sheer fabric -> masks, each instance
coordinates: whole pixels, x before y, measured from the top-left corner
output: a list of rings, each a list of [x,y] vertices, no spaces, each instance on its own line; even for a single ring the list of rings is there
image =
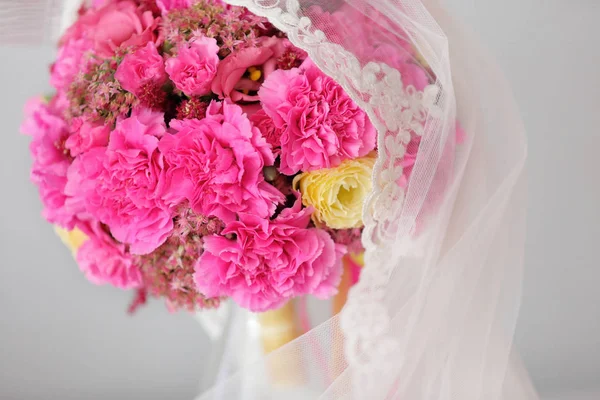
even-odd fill
[[[307,52],[323,71],[336,79],[367,112],[379,131],[379,157],[374,174],[375,190],[364,207],[366,266],[359,282],[351,291],[345,309],[339,314],[265,358],[241,367],[198,398],[202,399],[265,398],[372,399],[534,399],[538,398],[511,343],[519,305],[523,264],[526,139],[523,128],[504,78],[489,58],[435,1],[400,0],[350,0],[333,2],[301,0],[228,0],[267,18]],[[389,57],[406,55],[407,45],[416,47],[422,58],[417,61],[430,68],[430,84],[421,91],[406,82]],[[408,187],[398,184],[411,131],[422,137]],[[466,133],[466,143],[456,144],[457,119]],[[228,369],[228,358],[222,359],[223,367]]]
[[[367,113],[378,130],[379,155],[373,175],[374,190],[364,207],[366,266],[341,313],[266,357],[250,351],[256,348],[255,333],[248,330],[248,313],[237,308],[221,341],[223,349],[211,387],[198,399],[321,399],[534,400],[538,398],[511,343],[519,307],[523,263],[526,141],[523,127],[504,78],[490,58],[434,0],[226,0],[267,18],[288,35],[292,42],[307,51],[315,63],[338,82]],[[54,39],[74,9],[71,1],[0,2],[3,43],[37,43]],[[428,84],[419,90],[395,64],[397,57],[428,68]],[[408,183],[401,180],[412,133],[422,137]],[[465,133],[465,143],[456,144],[458,120]],[[413,56],[412,47],[420,56]]]

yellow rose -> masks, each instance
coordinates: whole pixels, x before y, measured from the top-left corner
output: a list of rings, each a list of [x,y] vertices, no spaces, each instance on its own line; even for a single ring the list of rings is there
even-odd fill
[[[76,258],[77,252],[82,245],[89,239],[87,235],[80,230],[76,228],[70,231],[60,227],[56,226],[54,228],[56,233],[60,238],[64,244],[68,247],[74,257]]]
[[[300,189],[303,205],[314,207],[313,219],[317,224],[322,223],[333,229],[357,228],[363,226],[362,215],[362,209],[365,198],[372,191],[372,172],[375,161],[375,157],[365,157],[357,159],[344,161],[341,165],[335,168],[325,169],[300,174],[294,178],[293,185],[295,190]]]

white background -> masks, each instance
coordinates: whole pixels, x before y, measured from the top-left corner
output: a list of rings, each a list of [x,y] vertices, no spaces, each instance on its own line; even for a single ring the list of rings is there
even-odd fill
[[[600,400],[600,372],[600,264],[597,252],[600,247],[600,179],[599,175],[600,125],[600,0],[455,0],[450,3],[456,14],[466,21],[494,53],[510,81],[529,132],[530,144],[529,182],[530,190],[526,280],[522,311],[517,333],[518,344],[539,391],[551,400]],[[208,354],[208,342],[195,321],[186,314],[170,315],[158,301],[131,318],[124,313],[131,295],[112,288],[88,285],[50,227],[42,221],[36,190],[28,181],[28,139],[17,134],[23,102],[32,95],[47,90],[47,68],[53,56],[53,49],[0,48],[0,113],[3,129],[0,151],[0,399],[192,399]]]

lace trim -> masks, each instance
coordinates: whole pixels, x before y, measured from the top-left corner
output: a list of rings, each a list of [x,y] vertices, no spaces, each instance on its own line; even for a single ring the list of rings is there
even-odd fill
[[[302,15],[298,0],[224,0],[228,4],[245,7],[255,14],[266,18],[276,27],[287,34],[293,44],[305,50],[319,68],[338,82],[355,102],[364,109],[377,129],[379,155],[373,171],[373,191],[365,203],[363,211],[364,229],[363,240],[367,264],[375,267],[365,268],[357,285],[353,287],[340,317],[346,340],[345,348],[347,361],[355,375],[353,381],[353,392],[360,398],[369,398],[383,389],[374,386],[374,382],[382,382],[383,374],[391,374],[393,369],[382,361],[393,359],[390,354],[398,350],[398,341],[387,334],[391,321],[384,303],[387,282],[398,261],[389,254],[398,254],[397,239],[400,225],[407,234],[412,228],[411,222],[401,224],[400,219],[406,190],[397,183],[403,175],[402,161],[412,132],[422,136],[427,120],[441,111],[438,102],[441,89],[438,85],[430,85],[422,92],[403,84],[399,71],[384,63],[370,62],[363,66],[355,56],[340,45],[329,41],[324,33],[313,26],[310,19]]]

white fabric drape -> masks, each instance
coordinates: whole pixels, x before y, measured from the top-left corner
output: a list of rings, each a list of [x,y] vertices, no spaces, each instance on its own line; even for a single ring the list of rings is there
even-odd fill
[[[375,191],[364,206],[366,265],[359,283],[352,289],[343,312],[266,357],[254,355],[242,366],[239,360],[248,333],[242,328],[225,332],[223,357],[213,387],[198,398],[203,399],[313,399],[534,400],[538,398],[511,343],[519,307],[523,265],[526,143],[525,134],[507,83],[492,60],[434,0],[226,0],[267,18],[305,50],[322,70],[337,80],[357,103],[366,110],[379,132],[379,156],[373,176]],[[42,1],[0,2],[0,32],[3,43],[34,43],[56,38],[67,15],[72,15],[72,2]],[[379,56],[406,52],[406,42],[418,50],[433,79],[423,92],[403,83],[401,74]],[[397,185],[408,132],[416,132],[423,138],[407,188]],[[456,145],[456,119],[466,132],[466,142]],[[241,311],[231,324],[232,328],[247,317]]]

